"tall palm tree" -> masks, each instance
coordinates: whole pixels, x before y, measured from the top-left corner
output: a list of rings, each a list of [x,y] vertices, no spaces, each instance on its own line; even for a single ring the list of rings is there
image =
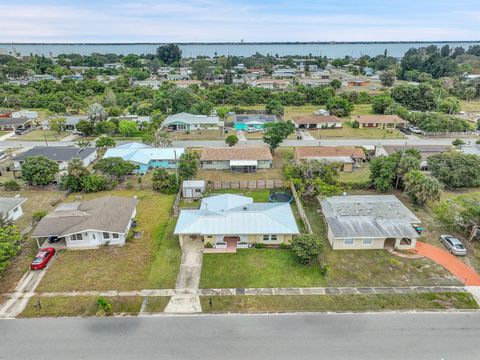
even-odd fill
[[[79,159],[73,158],[68,164],[67,169],[68,175],[76,178],[80,178],[84,176],[89,174],[89,173],[88,169],[84,166],[82,161]]]

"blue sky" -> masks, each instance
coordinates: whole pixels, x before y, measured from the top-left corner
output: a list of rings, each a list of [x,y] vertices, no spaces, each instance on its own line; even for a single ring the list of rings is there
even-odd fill
[[[181,42],[250,41],[353,41],[480,40],[480,0],[345,0],[341,1],[327,0],[277,0],[240,1],[222,0],[196,0],[118,1],[102,0],[45,1],[0,0],[0,42]]]

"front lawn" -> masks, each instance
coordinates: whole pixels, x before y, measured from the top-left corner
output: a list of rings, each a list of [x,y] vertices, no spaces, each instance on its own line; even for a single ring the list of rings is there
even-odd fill
[[[10,138],[10,140],[27,141],[58,141],[72,134],[71,132],[63,131],[59,133],[55,131],[49,130],[43,130],[37,129],[39,130],[34,130],[30,132],[23,135],[20,135]]]
[[[182,140],[222,140],[226,138],[226,134],[224,132],[222,128],[215,130],[200,130],[188,132],[184,132],[180,131],[170,133],[170,137],[173,141]],[[235,134],[235,132],[231,132],[231,134]]]
[[[334,311],[338,312],[349,311],[417,310],[474,309],[478,309],[478,305],[470,293],[419,293],[417,294],[377,294],[333,295],[313,295],[283,296],[279,295],[269,296],[226,296],[204,297],[200,298],[203,312],[264,312],[277,311],[281,312],[290,311]]]
[[[86,296],[64,297],[32,297],[29,301],[24,311],[17,317],[24,318],[47,317],[65,317],[92,316],[101,315],[98,311],[97,301],[99,297],[93,296]],[[123,297],[118,296],[114,297],[104,297],[111,305],[111,311],[112,315],[137,315],[141,308],[143,298],[139,296],[135,296]],[[41,308],[36,307],[38,301],[40,302]]]
[[[302,287],[325,286],[326,282],[320,271],[319,267],[309,267],[299,264],[290,250],[278,249],[252,249],[237,250],[237,253],[229,254],[204,254],[202,269],[202,274],[200,284],[200,288],[232,288],[243,287],[247,288],[264,287]]]
[[[15,223],[23,233],[28,233],[32,230],[31,226],[33,213],[39,210],[45,210],[48,212],[52,211],[59,203],[65,199],[65,192],[50,190],[22,190],[24,191],[11,192],[1,191],[0,196],[5,197],[13,197],[18,193],[27,200],[22,204],[23,214]],[[34,256],[38,249],[36,241],[25,234],[25,242],[21,245],[21,249],[18,255],[11,260],[11,264],[4,272],[0,274],[0,293],[9,292],[14,290],[18,282],[25,273],[29,270],[29,266]]]
[[[343,123],[343,128],[308,130],[313,137],[317,139],[339,138],[356,139],[404,139],[405,137],[402,133],[397,130],[393,129],[360,128],[352,128],[351,124],[348,120]]]
[[[174,195],[164,195],[149,191],[116,190],[114,191],[86,195],[85,198],[93,198],[101,196],[112,195],[131,197],[137,195],[139,199],[137,210],[138,231],[142,232],[142,238],[129,240],[123,247],[105,246],[92,250],[62,251],[38,287],[36,291],[45,292],[95,290],[135,290],[153,287],[164,288],[170,288],[174,286],[180,261],[180,249],[177,239],[172,234],[174,220],[170,217],[174,200]]]

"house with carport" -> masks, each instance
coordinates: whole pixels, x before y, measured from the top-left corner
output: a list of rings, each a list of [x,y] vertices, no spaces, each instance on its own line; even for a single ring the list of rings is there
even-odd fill
[[[328,227],[327,236],[333,250],[385,249],[397,249],[402,250],[415,249],[417,240],[420,236],[415,227],[422,222],[394,195],[346,195],[327,197],[319,200],[324,218]]]
[[[181,246],[190,241],[201,242],[207,247],[222,249],[248,248],[257,243],[262,243],[268,245],[277,245],[290,242],[294,236],[298,235],[299,231],[296,221],[289,203],[255,203],[252,198],[233,194],[225,194],[203,198],[199,209],[192,210],[186,209],[181,210],[174,233],[179,236]]]
[[[397,115],[357,115],[353,117],[352,116],[352,120],[356,120],[359,124],[360,128],[369,128],[390,129],[394,129],[400,126],[404,126],[408,124],[408,121],[402,119]]]
[[[95,248],[101,245],[123,245],[134,222],[138,200],[135,196],[131,198],[114,196],[108,196],[85,201],[78,201],[60,204],[54,211],[42,218],[32,233],[32,237],[36,238],[39,245],[50,238],[59,238],[61,246],[74,249],[82,249]]]
[[[233,147],[203,148],[200,160],[201,168],[207,170],[229,170],[233,172],[245,172],[250,173],[255,172],[259,169],[268,169],[272,167],[273,163],[273,158],[269,148],[265,146],[237,146]]]
[[[336,116],[330,115],[318,115],[313,114],[309,115],[306,115],[294,118],[295,129],[321,129],[338,128],[342,128],[342,120]]]
[[[220,120],[218,116],[196,115],[188,113],[183,112],[168,116],[162,123],[162,127],[170,131],[185,131],[206,130],[210,129],[213,130],[218,129],[224,124]]]
[[[346,172],[351,172],[355,169],[361,167],[363,163],[367,158],[362,148],[345,146],[334,146],[330,147],[326,146],[315,146],[309,147],[294,147],[294,159],[296,162],[305,161],[310,161],[315,160],[342,164],[341,171]]]

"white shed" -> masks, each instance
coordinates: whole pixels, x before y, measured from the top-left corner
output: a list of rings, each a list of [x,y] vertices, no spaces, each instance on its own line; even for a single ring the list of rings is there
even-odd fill
[[[205,189],[205,181],[203,180],[190,180],[186,181],[182,181],[182,197],[186,199],[197,199],[201,197]]]

